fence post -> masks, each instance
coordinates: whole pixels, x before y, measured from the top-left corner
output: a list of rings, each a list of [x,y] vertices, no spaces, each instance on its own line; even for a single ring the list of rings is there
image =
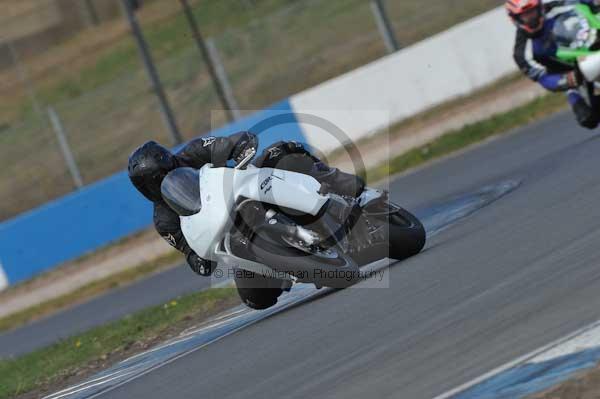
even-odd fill
[[[183,140],[178,128],[175,117],[170,106],[158,73],[155,66],[150,52],[132,7],[131,0],[122,0],[122,4],[136,42],[147,73],[160,104],[163,119],[172,137],[174,144],[180,144]]]
[[[92,1],[94,0],[84,0],[83,5],[85,9],[86,18],[91,25],[95,26],[99,25],[100,22],[98,14],[95,6]]]
[[[36,95],[36,93],[30,78],[25,67],[23,65],[20,58],[18,53],[13,44],[10,40],[6,42],[13,63],[17,71],[19,78],[24,85],[27,92],[32,102],[34,110],[39,116],[43,115],[42,109]]]
[[[383,39],[387,49],[390,54],[401,49],[401,47],[396,39],[395,34],[387,13],[383,0],[371,0],[371,8],[375,18],[378,28]]]
[[[227,111],[228,118],[231,122],[240,117],[240,113],[224,69],[213,43],[212,51],[205,41],[201,33],[191,8],[187,0],[179,0],[182,6],[197,45],[206,64],[217,94],[224,109]]]
[[[80,189],[83,185],[83,182],[77,165],[67,140],[64,128],[59,116],[53,107],[48,107],[47,110],[53,129],[57,137],[62,153],[74,182],[75,186]]]
[[[224,65],[219,55],[219,53],[213,38],[208,38],[206,41],[208,55],[215,67],[216,78],[223,89],[225,99],[234,119],[238,119],[241,117],[241,113],[233,92],[233,90],[228,78]]]

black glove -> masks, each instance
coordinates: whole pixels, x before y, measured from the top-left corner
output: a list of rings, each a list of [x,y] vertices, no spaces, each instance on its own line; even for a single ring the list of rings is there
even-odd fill
[[[188,264],[193,271],[198,274],[202,276],[209,276],[211,275],[215,265],[215,262],[209,261],[211,260],[206,260],[200,257],[194,252],[190,252],[186,258]]]
[[[591,107],[587,105],[584,100],[581,99],[572,105],[575,116],[577,120],[580,125],[589,129],[593,129],[597,127],[600,121],[600,118],[596,115]]]
[[[304,145],[295,141],[288,141],[281,145],[281,147],[285,149],[285,153],[290,154],[303,154],[310,155],[309,151],[304,147]]]
[[[232,159],[238,164],[245,158],[247,157],[252,150],[256,150],[258,146],[258,137],[254,134],[250,132],[241,132],[243,133],[238,133],[239,137],[235,145],[231,155],[231,159]]]

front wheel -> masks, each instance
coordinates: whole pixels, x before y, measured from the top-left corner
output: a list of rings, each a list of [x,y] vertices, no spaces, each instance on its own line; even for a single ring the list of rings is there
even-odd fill
[[[275,305],[279,297],[283,292],[281,280],[267,277],[248,271],[240,271],[236,273],[234,279],[239,296],[243,303],[252,309],[263,310]]]
[[[252,241],[250,250],[259,261],[278,272],[287,273],[296,277],[301,282],[312,283],[319,287],[345,288],[357,282],[360,278],[360,269],[351,257],[343,252],[337,245],[324,249],[316,249],[312,252],[306,248],[302,248],[291,240],[276,236],[262,237],[257,234]]]

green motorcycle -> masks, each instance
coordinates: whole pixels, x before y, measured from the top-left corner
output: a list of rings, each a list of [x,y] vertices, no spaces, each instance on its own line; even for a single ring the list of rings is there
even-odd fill
[[[586,4],[576,4],[572,10],[561,15],[556,18],[552,33],[558,46],[556,56],[563,62],[572,66],[586,83],[581,86],[580,91],[588,103],[591,104],[590,96],[600,94],[600,13],[596,13]]]

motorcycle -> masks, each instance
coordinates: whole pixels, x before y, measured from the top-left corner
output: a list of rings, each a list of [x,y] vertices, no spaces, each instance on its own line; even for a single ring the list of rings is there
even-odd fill
[[[317,287],[347,288],[361,279],[360,266],[383,258],[404,259],[420,252],[425,245],[426,237],[423,225],[414,215],[389,201],[385,192],[368,188],[357,198],[344,197],[329,191],[326,184],[321,184],[311,176],[280,169],[260,168],[250,164],[256,153],[254,148],[235,168],[215,167],[209,163],[198,170],[186,167],[173,170],[162,180],[161,191],[164,200],[180,217],[182,231],[189,245],[200,257],[213,261],[235,281],[239,295],[245,304],[254,309],[264,309],[274,305],[282,292],[290,290],[294,282],[312,283]]]
[[[579,91],[587,103],[592,107],[592,97],[600,94],[600,14],[595,13],[588,4],[578,4],[573,6],[571,10],[558,16],[553,27],[552,34],[557,44],[556,57],[564,63],[567,68],[574,69],[583,83],[579,86]]]

